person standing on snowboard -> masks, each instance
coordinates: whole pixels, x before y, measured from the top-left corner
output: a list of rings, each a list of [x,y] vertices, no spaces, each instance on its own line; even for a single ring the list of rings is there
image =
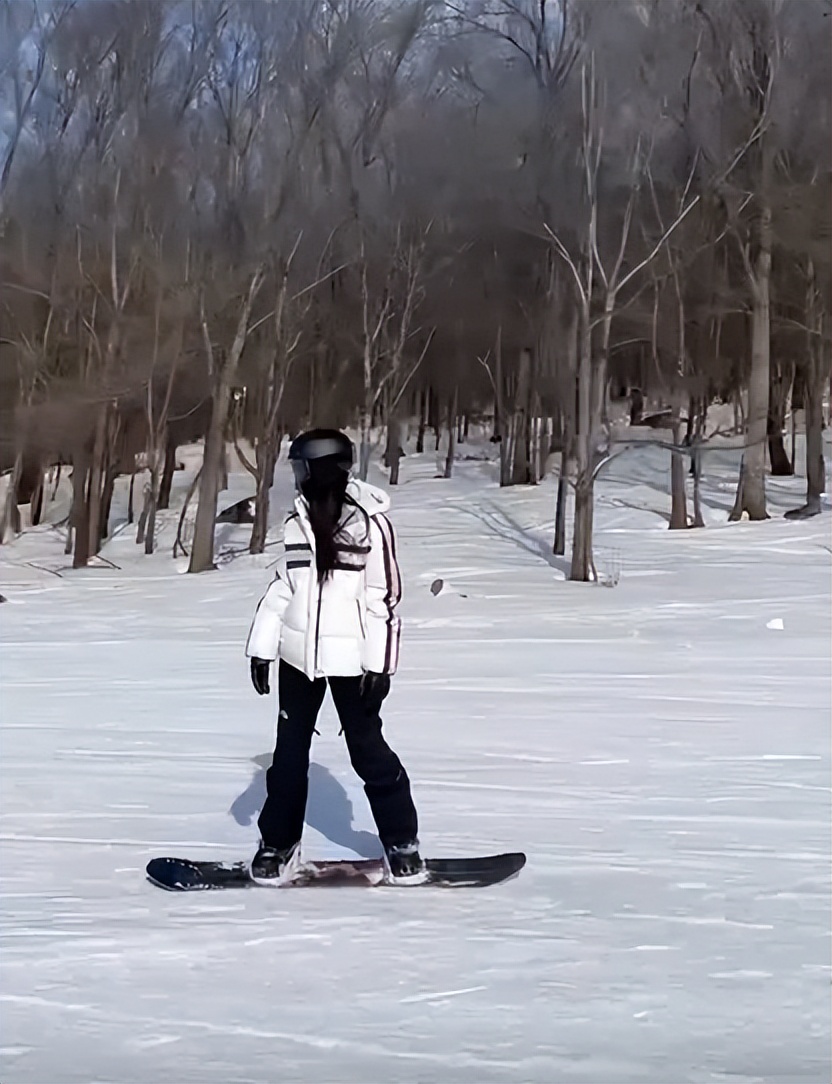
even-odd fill
[[[251,864],[251,876],[260,883],[277,883],[300,844],[306,806],[311,739],[327,687],[332,693],[353,767],[362,780],[383,847],[389,878],[402,883],[419,880],[425,867],[419,853],[417,816],[406,771],[383,737],[380,710],[398,663],[400,624],[396,609],[402,595],[394,531],[387,517],[389,498],[379,489],[349,477],[355,455],[350,439],[338,430],[314,429],[295,438],[289,452],[298,494],[285,526],[284,549],[275,577],[257,607],[246,646],[255,691],[268,695],[271,665],[276,659],[279,710],[274,758],[267,775],[267,797],[258,821],[262,841]]]

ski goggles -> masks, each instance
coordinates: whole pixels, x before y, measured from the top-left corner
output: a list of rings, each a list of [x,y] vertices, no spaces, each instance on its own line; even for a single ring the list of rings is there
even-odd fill
[[[292,460],[291,464],[296,484],[300,485],[310,479],[313,469],[311,465],[313,461],[305,460]],[[352,465],[349,460],[345,459],[338,463],[345,474],[349,474]]]

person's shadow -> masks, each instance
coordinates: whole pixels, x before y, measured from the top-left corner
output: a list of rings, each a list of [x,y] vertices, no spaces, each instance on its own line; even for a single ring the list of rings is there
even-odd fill
[[[342,784],[322,765],[311,761],[309,772],[309,792],[306,811],[305,822],[336,845],[346,847],[362,857],[375,858],[381,854],[381,843],[373,832],[354,830],[352,826],[354,816],[352,803]],[[251,825],[261,810],[266,796],[266,772],[272,761],[272,754],[268,753],[252,758],[258,768],[248,786],[232,803],[229,813],[241,827]]]

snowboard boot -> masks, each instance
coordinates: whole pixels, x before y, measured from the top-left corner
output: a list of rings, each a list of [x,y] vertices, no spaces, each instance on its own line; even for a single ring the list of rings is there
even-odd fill
[[[401,885],[414,885],[424,883],[427,877],[425,864],[419,853],[418,839],[407,843],[392,845],[385,847],[385,863],[387,879],[390,883]]]
[[[262,885],[271,886],[279,886],[282,882],[285,875],[292,865],[295,857],[299,855],[299,842],[287,848],[280,850],[267,846],[262,842],[250,865],[250,874],[253,880]]]

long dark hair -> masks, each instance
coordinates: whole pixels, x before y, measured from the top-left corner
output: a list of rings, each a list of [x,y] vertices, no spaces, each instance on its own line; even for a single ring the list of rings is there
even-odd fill
[[[332,576],[338,560],[338,541],[344,504],[351,503],[346,493],[349,477],[348,473],[329,456],[309,461],[309,476],[300,484],[301,491],[307,502],[309,519],[315,540],[317,574],[320,584]]]

